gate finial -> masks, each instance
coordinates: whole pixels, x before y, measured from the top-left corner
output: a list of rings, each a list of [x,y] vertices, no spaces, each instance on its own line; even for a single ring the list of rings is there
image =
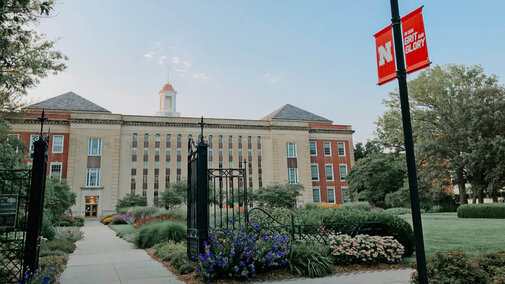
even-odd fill
[[[201,120],[198,124],[200,125],[201,131],[199,138],[200,141],[203,141],[203,129],[205,124],[203,120],[203,116],[202,115]]]
[[[47,119],[45,116],[45,111],[43,108],[41,115],[41,117],[37,118],[41,123],[41,128],[40,135],[42,138],[43,133],[43,129],[44,121],[48,120]]]

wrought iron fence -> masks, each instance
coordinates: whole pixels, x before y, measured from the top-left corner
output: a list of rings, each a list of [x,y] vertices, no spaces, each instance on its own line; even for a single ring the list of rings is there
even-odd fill
[[[0,234],[0,283],[17,283],[23,280],[23,266],[25,245],[28,217],[28,209],[29,201],[31,176],[32,170],[0,170],[0,204]]]

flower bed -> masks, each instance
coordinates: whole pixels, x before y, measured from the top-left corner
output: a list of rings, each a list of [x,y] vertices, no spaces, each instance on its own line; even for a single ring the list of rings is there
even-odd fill
[[[361,264],[372,264],[383,263],[392,264],[397,263],[401,260],[404,253],[404,248],[400,243],[389,236],[383,237],[379,236],[359,235],[355,236],[354,238],[347,235],[338,235],[330,237],[330,245],[331,253],[334,259],[334,263],[338,265]]]
[[[206,281],[209,282],[214,278],[221,277],[243,279],[253,278],[258,273],[285,266],[287,263],[287,258],[290,250],[288,244],[289,240],[285,234],[259,235],[259,227],[255,226],[254,230],[247,233],[243,227],[239,226],[235,229],[222,231],[214,230],[210,230],[209,235],[209,242],[205,244],[205,254],[201,254],[198,259],[198,265],[197,269]]]
[[[147,223],[154,221],[167,220],[171,220],[180,221],[180,219],[176,216],[171,216],[163,214],[162,215],[156,216],[148,216],[141,218],[137,218],[135,222],[133,224],[134,227],[137,228]]]
[[[131,224],[135,221],[131,213],[127,213],[125,214],[117,215],[110,217],[108,217],[103,220],[103,224],[107,225],[108,224]]]

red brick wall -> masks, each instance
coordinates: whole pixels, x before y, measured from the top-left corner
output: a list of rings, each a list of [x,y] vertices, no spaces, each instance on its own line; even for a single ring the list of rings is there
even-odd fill
[[[327,187],[335,187],[335,200],[337,204],[342,204],[342,195],[341,186],[347,186],[347,181],[340,181],[340,177],[339,164],[347,164],[347,171],[349,172],[351,166],[349,141],[345,140],[324,140],[320,139],[316,140],[309,140],[311,141],[315,141],[317,149],[317,156],[311,156],[311,164],[317,164],[319,172],[319,181],[313,181],[312,183],[313,187],[320,187],[321,202],[327,202]],[[333,164],[333,181],[326,181],[325,166],[327,164]],[[338,149],[337,142],[344,142],[345,148],[345,156],[338,156]],[[331,156],[325,156],[324,153],[323,142],[330,142]]]

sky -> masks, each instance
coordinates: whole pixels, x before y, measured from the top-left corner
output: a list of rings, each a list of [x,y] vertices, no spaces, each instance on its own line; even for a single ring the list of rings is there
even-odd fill
[[[177,110],[182,116],[197,117],[260,119],[280,107],[288,103],[332,120],[336,124],[353,125],[355,142],[364,142],[374,137],[375,121],[386,110],[381,101],[399,86],[396,80],[378,87],[374,34],[391,23],[390,1],[297,1],[293,0],[217,1],[143,1],[109,0],[67,1],[61,0],[56,3],[53,16],[42,20],[37,30],[46,35],[47,39],[57,40],[56,48],[69,57],[68,69],[61,73],[43,78],[37,87],[29,90],[26,102],[33,103],[71,91],[115,113],[126,114],[153,115],[159,108],[158,92],[168,79],[177,92]],[[423,13],[429,56],[433,64],[481,64],[487,74],[497,74],[502,84],[505,77],[505,41],[503,35],[505,28],[505,1],[435,1],[399,0],[401,17],[423,5]],[[409,81],[416,77],[415,73],[408,76]]]

